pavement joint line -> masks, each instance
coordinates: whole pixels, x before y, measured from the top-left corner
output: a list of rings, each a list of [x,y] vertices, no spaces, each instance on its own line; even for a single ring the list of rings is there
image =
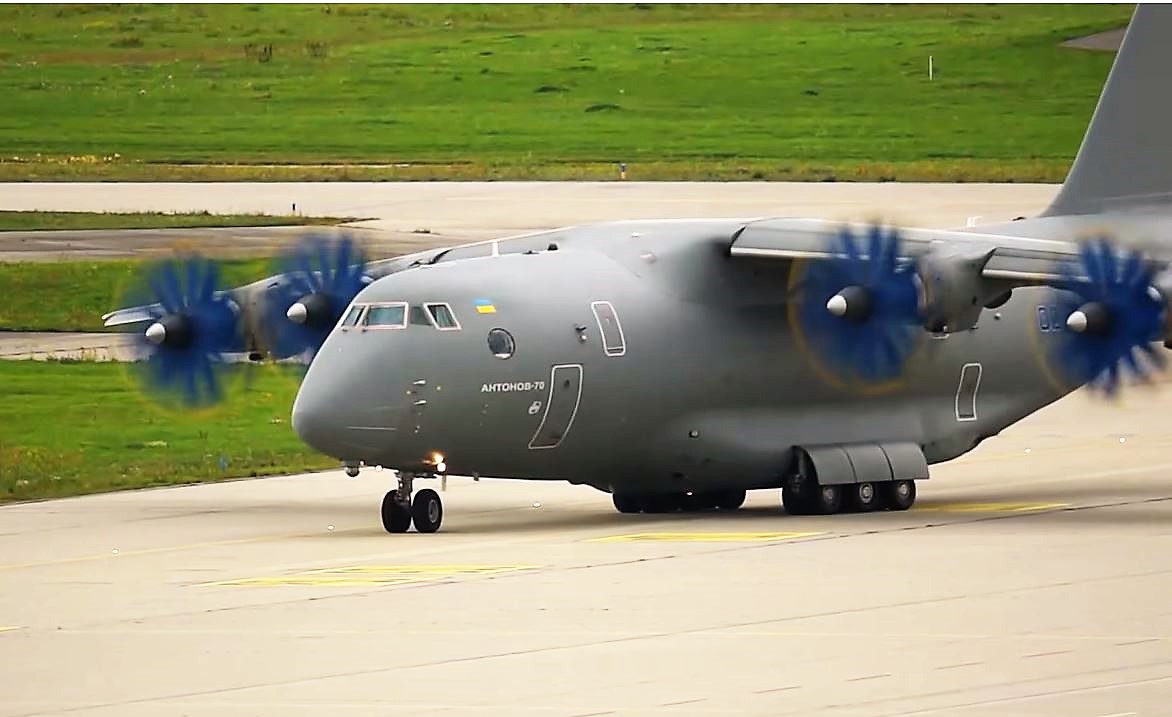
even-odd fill
[[[282,587],[291,586],[314,587],[363,587],[414,584],[458,577],[499,575],[503,573],[536,569],[538,565],[356,565],[317,569],[281,575],[241,578],[198,583],[198,587]]]
[[[727,532],[679,532],[663,531],[661,532],[646,532],[622,534],[589,539],[585,542],[610,543],[608,542],[768,542],[793,540],[826,534],[824,531]]]
[[[911,509],[915,512],[951,512],[956,513],[971,512],[1016,513],[1050,510],[1071,507],[1071,503],[1019,502],[953,502],[949,503],[932,504],[930,503],[917,505]]]

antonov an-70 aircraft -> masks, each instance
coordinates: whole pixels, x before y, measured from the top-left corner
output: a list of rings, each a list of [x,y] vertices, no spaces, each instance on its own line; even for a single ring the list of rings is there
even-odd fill
[[[578,227],[367,262],[348,243],[307,245],[293,252],[286,272],[246,286],[219,292],[214,265],[195,258],[164,265],[148,277],[154,302],[107,314],[106,325],[130,325],[149,354],[143,363],[161,391],[174,386],[193,404],[217,398],[215,365],[231,352],[311,360],[293,408],[292,426],[307,444],[339,459],[352,475],[364,464],[394,468],[399,482],[383,501],[382,520],[388,532],[438,531],[444,511],[435,490],[413,491],[415,478],[449,475],[562,480],[611,492],[622,513],[739,508],[748,490],[780,488],[785,510],[797,514],[908,509],[930,464],[949,460],[1085,383],[1114,391],[1124,369],[1140,375],[1163,362],[1161,343],[1172,339],[1168,307],[1172,297],[1172,7],[1140,7],[1133,17],[1073,167],[1052,205],[1039,217],[979,228],[903,230],[793,218],[620,222]]]

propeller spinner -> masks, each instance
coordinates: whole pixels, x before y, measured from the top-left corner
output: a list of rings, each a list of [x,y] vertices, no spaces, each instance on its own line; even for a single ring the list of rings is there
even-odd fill
[[[1126,367],[1136,378],[1145,379],[1165,366],[1167,360],[1153,344],[1161,339],[1165,323],[1166,304],[1160,292],[1153,288],[1153,271],[1138,251],[1117,252],[1106,238],[1081,245],[1079,261],[1062,266],[1063,279],[1056,287],[1062,289],[1058,315],[1066,316],[1065,327],[1051,357],[1072,378],[1111,396],[1119,390],[1122,371]]]
[[[372,280],[364,272],[365,258],[355,242],[347,237],[335,240],[319,235],[308,235],[281,256],[278,263],[283,276],[281,283],[268,298],[267,322],[272,344],[269,350],[279,359],[307,353],[315,354],[352,300]]]
[[[145,330],[136,333],[136,344],[144,360],[137,364],[155,399],[172,394],[188,407],[207,406],[223,398],[218,369],[226,353],[241,350],[242,341],[238,324],[238,308],[229,296],[219,291],[219,270],[215,264],[195,254],[165,261],[147,268],[135,293],[147,299],[150,304],[147,310],[152,320]]]
[[[800,329],[820,360],[824,362],[841,378],[871,382],[892,379],[900,374],[921,330],[919,315],[917,281],[914,266],[899,263],[900,238],[894,230],[886,231],[876,225],[868,228],[865,236],[858,236],[845,227],[834,236],[831,243],[833,258],[811,262],[799,285],[801,300],[797,308],[797,319]]]

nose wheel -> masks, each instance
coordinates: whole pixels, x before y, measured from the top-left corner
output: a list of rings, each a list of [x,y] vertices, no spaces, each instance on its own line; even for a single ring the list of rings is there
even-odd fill
[[[417,533],[436,533],[442,524],[443,512],[442,502],[437,492],[431,489],[422,489],[412,497],[414,474],[404,472],[399,474],[399,487],[386,493],[382,501],[381,516],[384,529],[389,533],[406,533],[414,523]]]

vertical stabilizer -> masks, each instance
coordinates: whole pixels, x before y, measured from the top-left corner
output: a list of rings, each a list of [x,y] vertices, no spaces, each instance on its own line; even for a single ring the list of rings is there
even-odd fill
[[[1172,205],[1172,5],[1140,5],[1133,15],[1074,163],[1058,195],[1042,216],[1086,214],[1156,205]]]

